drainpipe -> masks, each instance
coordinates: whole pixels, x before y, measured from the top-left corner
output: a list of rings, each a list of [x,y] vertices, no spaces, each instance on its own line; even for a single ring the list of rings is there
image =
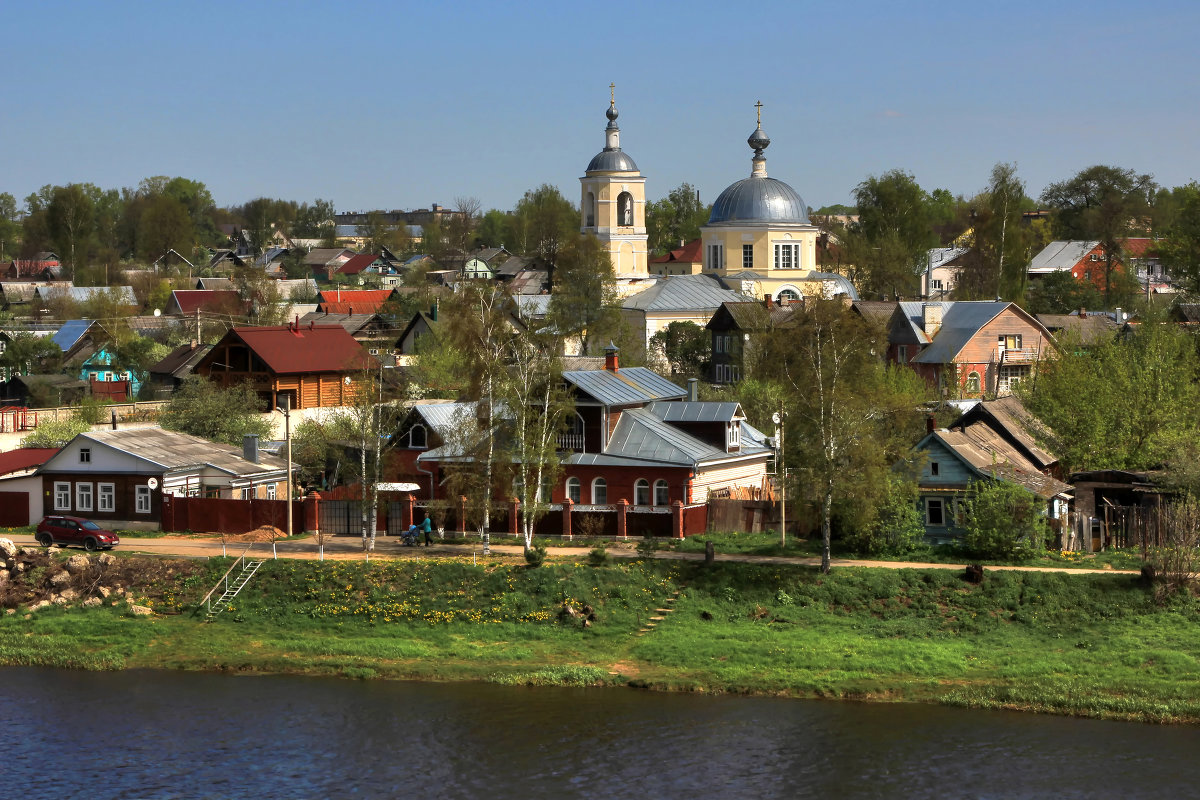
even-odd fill
[[[414,463],[418,471],[429,476],[430,482],[430,493],[429,500],[435,500],[435,490],[434,475],[432,471],[421,469],[419,461],[415,461]]]

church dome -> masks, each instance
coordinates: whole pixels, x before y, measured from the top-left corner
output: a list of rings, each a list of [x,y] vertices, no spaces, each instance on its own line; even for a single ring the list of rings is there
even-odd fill
[[[808,224],[807,206],[795,190],[784,182],[768,177],[751,177],[736,182],[725,189],[714,203],[708,224],[755,222],[789,223]]]
[[[736,182],[725,189],[715,201],[708,224],[735,223],[776,223],[809,224],[807,206],[797,192],[789,185],[781,181],[767,177],[763,151],[772,143],[761,127],[761,103],[758,103],[759,113],[758,126],[747,140],[747,144],[754,150],[751,177]]]
[[[619,149],[611,150],[605,149],[592,158],[586,169],[587,172],[600,171],[629,171],[634,172],[638,171],[638,167],[630,156]]]

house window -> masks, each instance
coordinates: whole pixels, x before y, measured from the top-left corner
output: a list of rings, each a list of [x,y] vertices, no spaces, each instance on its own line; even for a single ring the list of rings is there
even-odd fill
[[[979,373],[975,371],[973,371],[968,374],[966,381],[966,391],[970,394],[979,394],[981,391],[981,379]]]
[[[111,513],[115,512],[115,485],[111,483],[100,483],[96,486],[98,491],[97,498],[97,511]]]
[[[721,354],[725,352],[726,337],[720,334],[714,334],[714,351],[719,354]]]
[[[90,452],[90,448],[81,448],[79,451],[79,459],[80,463],[91,463]]]
[[[1001,394],[1011,392],[1028,373],[1028,367],[1021,365],[1019,366],[1002,366],[999,370],[997,384],[997,392]]]
[[[137,486],[136,491],[135,512],[142,514],[149,514],[151,510],[151,489],[147,486]]]
[[[797,269],[800,265],[800,245],[797,243],[786,243],[774,245],[774,268],[784,270]]]
[[[1093,263],[1099,260],[1099,255],[1094,253],[1090,255],[1090,259]]]
[[[635,497],[634,504],[641,506],[650,505],[650,482],[646,479],[638,479],[635,484]]]
[[[592,483],[592,504],[597,505],[606,505],[608,501],[607,496],[607,486],[605,478],[595,478]]]
[[[897,363],[903,364],[907,362],[907,345],[897,345]]]
[[[275,484],[268,484],[266,487],[266,495],[267,499],[274,500],[276,499],[276,494],[277,490]]]
[[[71,487],[70,483],[64,482],[55,482],[54,487],[54,508],[58,511],[69,511],[71,508]]]
[[[722,268],[723,256],[723,246],[720,244],[710,244],[708,247],[708,270],[718,270]]]
[[[568,499],[572,502],[577,504],[581,502],[581,482],[578,478],[572,477],[567,479],[566,484],[566,492]]]
[[[727,433],[727,443],[729,449],[740,447],[740,431],[741,429],[739,421],[734,421],[728,426]]]
[[[934,461],[930,463],[930,476],[938,476],[940,473],[940,466],[938,462]]]
[[[933,279],[931,282],[932,289],[935,291],[941,291],[943,288],[943,284],[942,280],[938,279]]]
[[[409,432],[409,447],[415,449],[422,449],[427,447],[427,429],[422,425],[418,424],[413,426]]]
[[[654,483],[654,505],[659,506],[669,505],[669,491],[667,481],[659,479]]]
[[[800,299],[798,293],[791,289],[784,289],[778,293],[778,301],[782,304],[786,304],[796,302]]]
[[[90,483],[77,483],[75,488],[76,510],[81,511],[93,511],[93,485]]]
[[[945,525],[945,520],[943,500],[940,498],[926,498],[926,524],[933,526],[941,526]]]
[[[743,244],[742,249],[742,268],[746,270],[753,270],[753,244]]]

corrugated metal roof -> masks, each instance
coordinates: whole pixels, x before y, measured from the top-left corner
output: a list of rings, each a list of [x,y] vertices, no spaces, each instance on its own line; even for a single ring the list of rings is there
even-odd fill
[[[970,248],[964,247],[941,247],[929,249],[927,256],[927,264],[929,269],[936,269],[945,265],[968,252]]]
[[[596,400],[607,406],[642,404],[658,400],[682,398],[686,396],[685,390],[648,369],[640,367],[631,367],[614,372],[609,370],[565,371],[562,376],[568,383],[585,392]]]
[[[113,431],[101,431],[79,434],[84,438],[109,446],[170,470],[207,465],[234,475],[248,475],[286,469],[286,461],[269,455],[261,455],[258,464],[244,458],[241,449],[214,442],[198,437],[157,428],[139,428]]]
[[[193,289],[189,290],[173,290],[172,298],[182,314],[189,315],[193,314],[198,310],[219,308],[228,309],[246,309],[247,305],[236,290],[206,289]]]
[[[1033,258],[1028,271],[1032,273],[1046,273],[1071,269],[1093,250],[1099,246],[1099,241],[1088,241],[1073,240],[1069,241],[1055,241],[1050,243]]]
[[[715,278],[703,274],[664,277],[653,286],[624,300],[621,308],[634,310],[655,311],[704,310],[712,312],[726,302],[747,301],[753,299],[723,287]]]
[[[623,411],[605,449],[605,455],[649,461],[686,465],[694,465],[703,461],[726,457],[728,454],[700,440],[665,422],[645,409],[631,409]]]
[[[373,366],[377,363],[341,325],[323,325],[301,326],[296,329],[286,326],[253,326],[234,328],[225,335],[240,340],[260,358],[272,373],[277,375],[322,372],[347,372]],[[211,352],[204,360],[212,358]]]
[[[992,477],[1019,485],[1042,498],[1048,499],[1057,495],[1072,492],[1071,486],[1038,472],[1031,463],[1023,459],[992,432],[994,439],[986,438],[981,431],[972,436],[961,431],[940,430],[928,435],[925,441],[933,436],[982,476]]]
[[[93,320],[71,320],[64,323],[51,340],[65,353],[73,347],[87,332],[93,324]]]
[[[743,415],[738,402],[688,401],[654,402],[648,406],[648,410],[661,420],[670,423],[700,423],[713,422],[728,423]]]

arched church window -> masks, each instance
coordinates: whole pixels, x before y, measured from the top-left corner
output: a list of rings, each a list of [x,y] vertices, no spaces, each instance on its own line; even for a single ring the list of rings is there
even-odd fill
[[[631,194],[627,192],[622,192],[618,197],[618,224],[621,226],[633,226],[633,199]]]
[[[595,210],[596,204],[594,192],[587,191],[585,212],[586,224],[587,227],[595,227]]]

